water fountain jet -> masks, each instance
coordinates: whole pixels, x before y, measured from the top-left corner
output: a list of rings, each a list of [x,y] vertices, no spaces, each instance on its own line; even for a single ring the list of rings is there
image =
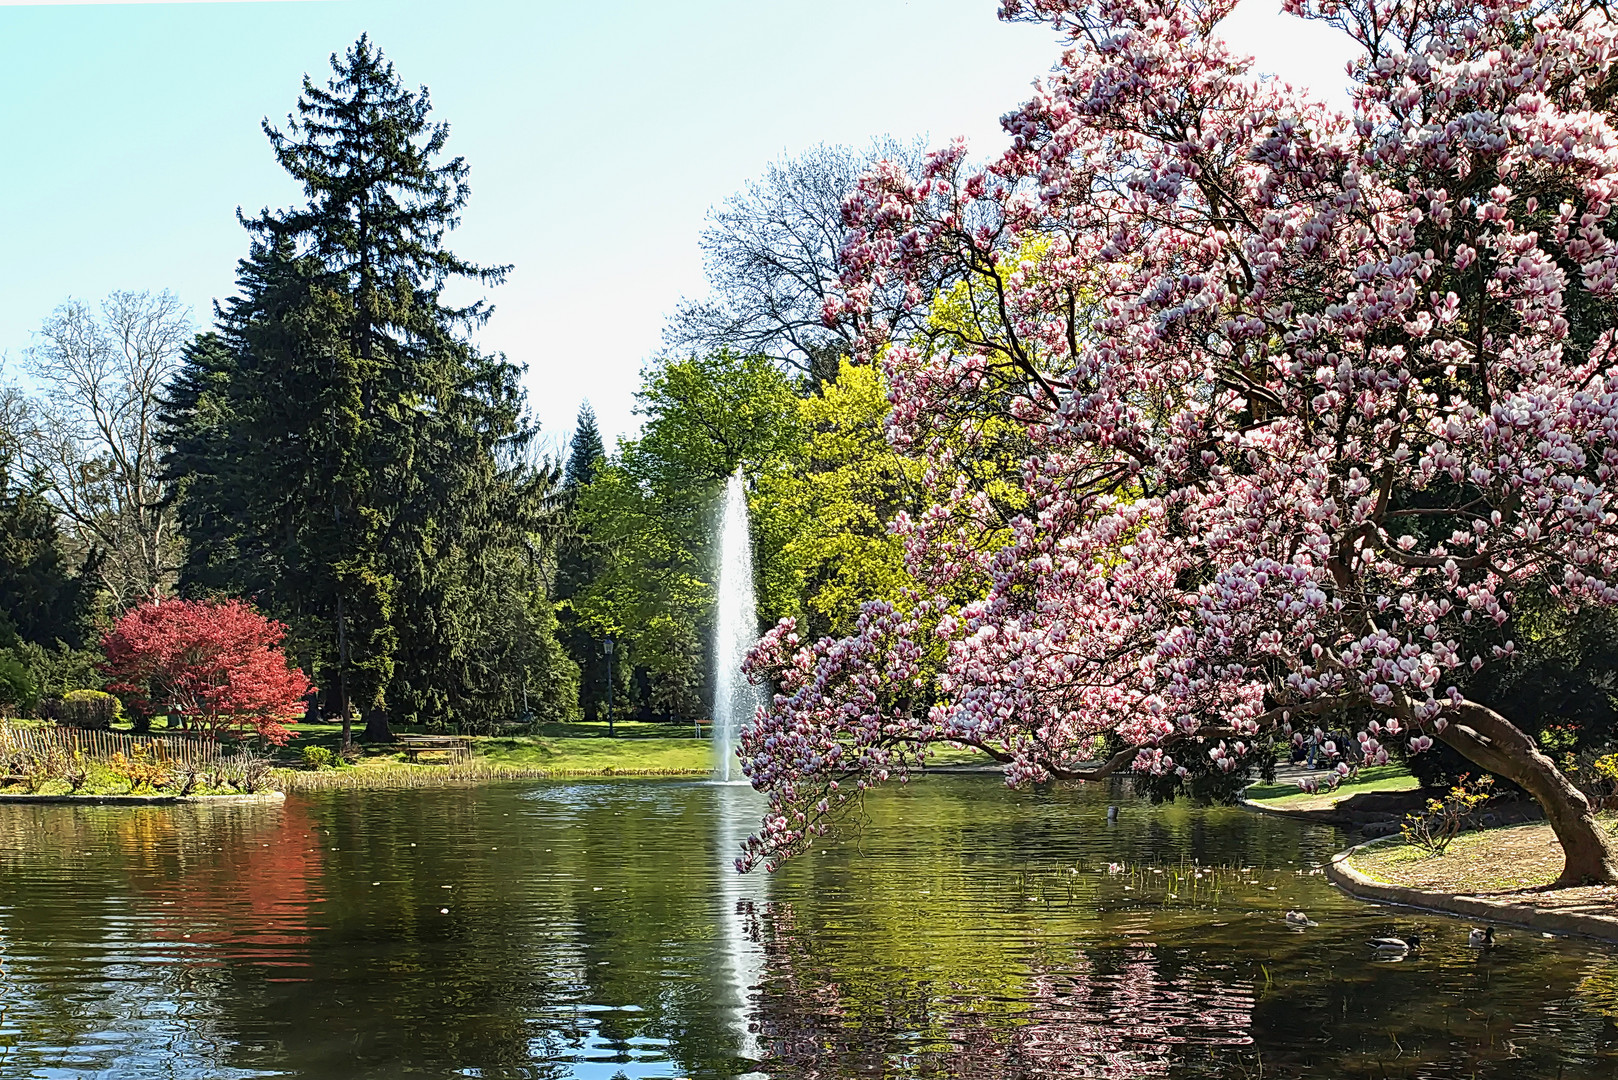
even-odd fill
[[[720,554],[717,622],[714,646],[716,690],[713,717],[714,776],[721,782],[731,782],[736,737],[742,725],[752,719],[762,699],[759,689],[749,682],[740,667],[758,634],[749,519],[742,470],[739,466],[727,481],[720,531]]]

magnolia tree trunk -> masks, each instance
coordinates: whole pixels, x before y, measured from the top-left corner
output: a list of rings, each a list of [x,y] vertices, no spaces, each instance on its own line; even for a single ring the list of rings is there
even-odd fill
[[[1438,736],[1458,752],[1479,765],[1518,784],[1536,798],[1564,851],[1564,868],[1555,885],[1562,886],[1618,883],[1618,853],[1604,828],[1596,822],[1590,802],[1524,732],[1495,711],[1469,701],[1460,708],[1458,722],[1453,722]]]

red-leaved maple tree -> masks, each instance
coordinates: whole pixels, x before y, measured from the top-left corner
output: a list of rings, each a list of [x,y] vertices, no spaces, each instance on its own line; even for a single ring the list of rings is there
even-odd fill
[[[311,684],[303,672],[289,663],[281,647],[287,628],[237,600],[223,602],[168,600],[136,607],[125,613],[101,639],[106,660],[102,669],[111,679],[110,689],[128,696],[134,708],[178,714],[189,725],[214,738],[228,729],[243,737],[251,733],[274,745],[284,745],[292,734],[284,725],[300,714]]]

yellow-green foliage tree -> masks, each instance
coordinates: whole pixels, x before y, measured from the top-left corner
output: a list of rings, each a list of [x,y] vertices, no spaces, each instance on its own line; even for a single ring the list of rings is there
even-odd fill
[[[835,381],[822,383],[817,392],[795,400],[801,436],[794,447],[764,465],[748,501],[760,550],[761,612],[798,615],[816,634],[847,634],[863,600],[898,597],[912,581],[904,568],[903,545],[890,529],[896,513],[908,507],[907,492],[916,466],[889,446],[884,427],[889,408],[886,383],[878,369],[843,361]]]

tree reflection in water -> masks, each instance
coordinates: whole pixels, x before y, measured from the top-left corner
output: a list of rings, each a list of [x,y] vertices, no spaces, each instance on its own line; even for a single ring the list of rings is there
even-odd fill
[[[1146,940],[1074,955],[1060,968],[1044,962],[1015,975],[978,970],[929,972],[925,978],[838,983],[814,962],[814,937],[800,932],[789,904],[770,905],[758,924],[770,975],[759,998],[759,1025],[774,1065],[803,1077],[841,1076],[1150,1077],[1167,1075],[1192,1047],[1250,1046],[1253,996],[1230,983],[1228,971],[1205,972],[1195,963],[1179,963]]]
[[[1509,934],[1488,957],[1466,947],[1464,923],[1353,902],[1305,871],[1342,843],[1337,833],[1229,810],[1131,805],[1108,827],[1105,791],[1009,792],[992,778],[933,779],[871,798],[856,828],[775,875],[736,876],[729,866],[759,804],[748,788],[625,781],[320,795],[273,808],[178,814],[171,808],[0,807],[0,1077],[105,1075],[130,1080],[282,1075],[315,1080],[417,1076],[587,1080],[764,1075],[790,1080],[854,1077],[1164,1077],[1168,1080],[1472,1080],[1607,1080],[1618,1075],[1618,967],[1602,947]],[[1401,965],[1370,962],[1364,939],[1419,928],[1433,946]],[[1279,918],[1289,906],[1307,909],[1320,926],[1298,935]]]

